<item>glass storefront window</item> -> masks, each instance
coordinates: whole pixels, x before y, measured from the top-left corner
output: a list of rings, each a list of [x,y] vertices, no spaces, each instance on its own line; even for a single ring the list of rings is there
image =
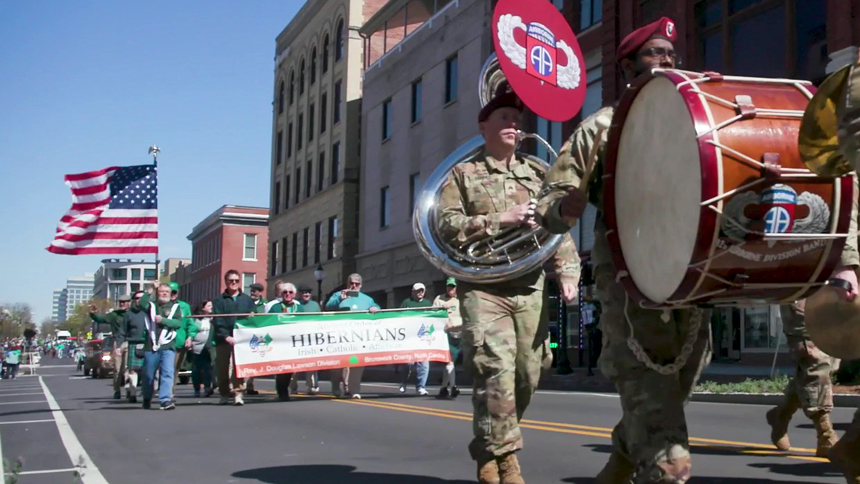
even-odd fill
[[[753,17],[736,23],[731,28],[731,62],[733,75],[747,76],[778,77],[785,75],[785,62],[786,32],[784,27],[786,22],[786,13],[783,3],[777,6]]]
[[[744,309],[744,319],[743,323],[744,333],[743,349],[763,349],[776,348],[777,344],[782,345],[786,342],[782,331],[782,323],[779,311],[779,306],[756,306]]]

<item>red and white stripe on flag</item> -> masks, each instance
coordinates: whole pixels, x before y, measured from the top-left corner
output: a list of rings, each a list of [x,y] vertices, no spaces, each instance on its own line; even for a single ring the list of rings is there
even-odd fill
[[[143,167],[109,167],[104,169],[80,174],[66,175],[65,183],[72,191],[72,207],[59,221],[54,239],[47,250],[53,253],[70,255],[103,254],[158,253],[157,202],[155,168]],[[112,194],[111,183],[114,177],[121,177],[115,185]]]

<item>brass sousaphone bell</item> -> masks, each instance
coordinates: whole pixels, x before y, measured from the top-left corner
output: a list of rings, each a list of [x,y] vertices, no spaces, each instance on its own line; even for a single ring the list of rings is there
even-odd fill
[[[451,171],[457,164],[472,160],[483,151],[484,141],[480,135],[470,139],[446,157],[429,176],[417,197],[413,220],[413,232],[420,251],[430,263],[446,274],[462,281],[485,283],[499,283],[517,278],[539,267],[555,254],[563,239],[563,235],[551,234],[542,228],[514,227],[503,230],[494,237],[489,237],[461,246],[454,246],[446,242],[438,232],[438,203],[441,190]],[[505,78],[497,57],[494,52],[485,62],[479,77],[478,95],[482,107],[488,104]],[[543,144],[552,155],[557,156],[552,147],[538,135],[520,132],[519,141],[531,138]],[[520,152],[519,156],[535,162],[545,173],[550,165],[540,158]]]

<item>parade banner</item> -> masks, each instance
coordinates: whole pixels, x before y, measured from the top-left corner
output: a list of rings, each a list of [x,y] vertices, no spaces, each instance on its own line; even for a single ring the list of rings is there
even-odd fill
[[[448,312],[444,309],[379,311],[374,314],[363,312],[260,314],[236,321],[234,352],[237,376],[243,378],[278,374],[362,366],[413,363],[423,361],[448,362],[450,358],[447,336],[444,330]]]

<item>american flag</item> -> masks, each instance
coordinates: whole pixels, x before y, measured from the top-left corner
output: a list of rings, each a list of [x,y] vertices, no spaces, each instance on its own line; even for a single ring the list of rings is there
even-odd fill
[[[157,176],[155,164],[124,167],[110,167],[96,171],[65,176],[65,183],[72,191],[72,208],[60,219],[54,240],[47,250],[54,253],[71,255],[94,254],[158,253],[157,212]]]

